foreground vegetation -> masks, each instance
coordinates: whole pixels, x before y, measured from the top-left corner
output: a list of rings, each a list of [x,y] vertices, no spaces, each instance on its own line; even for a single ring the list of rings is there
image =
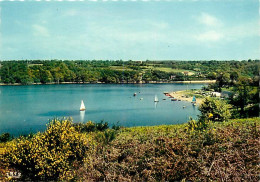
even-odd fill
[[[70,180],[103,181],[176,181],[184,180],[198,181],[259,181],[259,158],[258,154],[259,150],[260,122],[260,118],[230,120],[225,122],[212,122],[214,117],[211,113],[207,113],[209,117],[202,124],[209,124],[202,127],[201,123],[191,120],[188,124],[177,125],[125,128],[113,127],[113,129],[109,129],[106,123],[95,124],[91,122],[83,124],[74,124],[69,120],[56,120],[51,122],[48,126],[45,132],[18,138],[1,144],[1,161],[0,161],[2,180],[6,177],[6,172],[14,171],[22,173],[19,180]]]

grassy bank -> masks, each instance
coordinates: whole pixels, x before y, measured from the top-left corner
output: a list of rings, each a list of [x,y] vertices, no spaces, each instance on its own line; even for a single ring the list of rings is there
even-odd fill
[[[92,181],[178,181],[182,180],[191,181],[259,181],[259,140],[260,132],[259,130],[260,122],[259,118],[233,120],[223,123],[214,123],[212,127],[208,130],[198,132],[187,130],[188,124],[176,125],[168,125],[145,127],[121,128],[108,129],[103,125],[95,126],[90,123],[79,125],[73,125],[68,122],[59,122],[49,128],[43,133],[39,133],[29,138],[24,138],[1,144],[1,167],[2,173],[10,171],[20,171],[23,178],[32,178],[29,175],[32,169],[38,169],[32,175],[39,175],[35,179],[47,180],[70,179]],[[33,155],[25,143],[27,142],[29,146],[34,144],[33,149],[38,151],[38,155]],[[26,168],[28,168],[26,173],[22,173]],[[47,149],[42,150],[43,146]],[[55,171],[57,168],[60,172]],[[52,150],[51,154],[48,150]],[[62,159],[66,161],[59,161]]]

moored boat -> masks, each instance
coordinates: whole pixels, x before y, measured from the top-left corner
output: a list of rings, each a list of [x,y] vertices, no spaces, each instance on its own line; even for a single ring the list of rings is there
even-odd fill
[[[196,105],[196,97],[194,95],[191,103],[194,105]]]

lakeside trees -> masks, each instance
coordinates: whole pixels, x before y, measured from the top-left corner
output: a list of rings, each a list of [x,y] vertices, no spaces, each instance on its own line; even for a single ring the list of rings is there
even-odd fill
[[[240,76],[244,76],[253,80],[258,80],[259,60],[241,61],[148,61],[124,61],[120,60],[114,61],[100,61],[94,60],[90,61],[46,60],[23,60],[19,61],[0,61],[0,83],[11,84],[17,83],[25,85],[27,84],[40,83],[44,84],[49,83],[61,83],[65,82],[86,83],[94,83],[98,82],[109,83],[137,83],[141,82],[146,83],[153,81],[162,82],[175,81],[194,80],[217,79],[217,87],[220,91],[223,86],[235,84]]]

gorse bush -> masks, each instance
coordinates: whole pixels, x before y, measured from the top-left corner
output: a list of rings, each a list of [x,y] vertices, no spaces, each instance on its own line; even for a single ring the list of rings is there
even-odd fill
[[[69,180],[74,178],[75,170],[79,164],[83,164],[85,161],[85,157],[87,153],[91,152],[93,146],[92,138],[84,134],[77,132],[73,126],[71,121],[67,120],[56,120],[56,119],[49,123],[46,131],[35,135],[30,139],[26,139],[22,137],[13,141],[9,142],[4,153],[2,157],[5,164],[9,167],[14,168],[20,171],[23,179],[38,180]]]
[[[206,97],[204,100],[204,102],[200,105],[199,109],[201,113],[199,120],[205,120],[211,113],[211,121],[216,122],[220,122],[227,121],[231,116],[230,110],[231,106],[224,101],[222,100],[210,97]]]

